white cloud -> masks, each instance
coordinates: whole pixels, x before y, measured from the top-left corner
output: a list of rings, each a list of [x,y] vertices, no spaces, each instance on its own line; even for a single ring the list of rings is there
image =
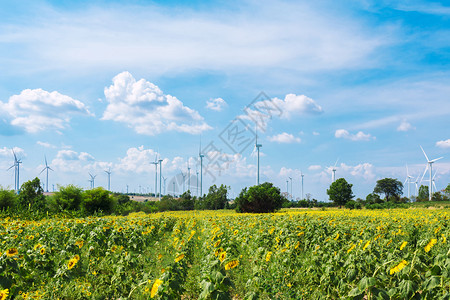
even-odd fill
[[[319,165],[310,165],[308,168],[308,170],[313,171],[317,171],[322,169],[323,168]]]
[[[140,134],[153,135],[158,134],[164,131],[174,131],[185,132],[193,134],[198,134],[211,128],[204,120],[197,111],[183,105],[183,103],[175,97],[165,94],[155,85],[143,79],[136,81],[134,77],[128,72],[122,72],[113,78],[113,84],[109,87],[105,88],[104,92],[108,105],[102,118],[104,120],[111,120],[124,123]]]
[[[376,177],[375,173],[375,169],[373,165],[369,163],[363,163],[353,166],[344,164],[346,163],[342,163],[336,167],[336,179],[343,178],[348,176],[352,176],[356,178],[362,178],[369,181],[373,181]],[[331,179],[332,168],[326,168],[318,175],[324,183],[328,183]]]
[[[336,138],[341,138],[348,139],[354,141],[368,141],[373,140],[376,138],[368,134],[364,133],[361,131],[360,131],[355,134],[350,134],[347,130],[343,129],[338,129],[340,130],[336,130],[335,135]]]
[[[285,143],[300,143],[301,141],[301,139],[285,132],[282,133],[271,137],[268,137],[268,140],[272,142]]]
[[[404,132],[415,129],[410,123],[405,120],[404,119],[398,127],[397,126],[397,131],[404,131]]]
[[[18,147],[14,147],[13,149],[5,147],[1,148],[0,149],[0,156],[11,157],[13,160],[13,154],[12,149],[18,158],[19,159],[22,157],[26,156],[24,149]]]
[[[216,99],[211,99],[207,101],[207,103],[206,108],[217,111],[221,111],[227,104],[222,98],[214,98]]]
[[[0,108],[10,114],[12,118],[11,124],[17,126],[24,128],[27,132],[34,133],[41,131],[50,129],[59,130],[65,129],[69,125],[72,115],[92,115],[89,111],[85,104],[68,96],[55,92],[50,92],[40,89],[27,89],[22,91],[19,95],[14,95],[10,97],[8,102],[4,103],[0,103]]]
[[[436,146],[442,148],[446,149],[450,148],[450,139],[446,139],[448,140],[444,140],[436,142]]]
[[[283,100],[276,98],[272,100],[275,105],[279,107],[282,111],[281,118],[285,119],[289,119],[294,116],[310,114],[320,114],[324,112],[321,106],[317,104],[314,100],[304,95],[287,94]]]
[[[8,25],[8,29],[0,34],[0,40],[21,46],[24,51],[11,53],[2,59],[7,62],[20,61],[33,67],[31,71],[53,68],[65,70],[97,70],[101,68],[114,68],[118,66],[142,69],[157,76],[163,73],[191,69],[226,70],[232,68],[262,68],[270,66],[304,71],[345,68],[363,68],[374,63],[371,55],[380,47],[388,44],[394,34],[392,28],[369,27],[357,17],[353,19],[339,13],[324,12],[323,6],[311,3],[279,2],[271,1],[262,5],[252,2],[236,5],[231,4],[231,9],[211,10],[207,12],[188,9],[170,10],[162,5],[108,5],[108,9],[95,4],[84,10],[67,12],[43,5],[40,10],[33,6],[33,12],[40,18],[29,18],[29,22]]]
[[[313,135],[316,136],[320,135],[320,133],[315,131],[314,130]]]
[[[55,148],[57,147],[49,143],[40,141],[37,141],[37,144],[43,147],[48,148]]]

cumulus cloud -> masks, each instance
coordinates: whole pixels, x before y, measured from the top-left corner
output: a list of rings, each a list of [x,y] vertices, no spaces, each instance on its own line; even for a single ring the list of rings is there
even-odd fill
[[[404,119],[398,127],[397,126],[397,131],[404,131],[404,132],[415,129],[412,125],[405,120]]]
[[[13,157],[13,152],[11,151],[15,151],[14,152],[18,158],[26,156],[24,149],[18,147],[14,147],[13,149],[5,147],[1,148],[0,149],[0,156],[11,157]]]
[[[77,172],[88,171],[97,168],[99,162],[95,162],[95,158],[91,154],[84,152],[79,153],[75,151],[68,149],[64,149],[58,151],[55,158],[51,162],[52,167],[57,171],[68,172]]]
[[[263,93],[260,93],[256,101],[244,109],[246,114],[239,117],[245,120],[249,120],[256,124],[261,130],[265,130],[269,121],[275,117],[286,120],[290,120],[293,116],[310,115],[317,115],[323,113],[323,108],[312,99],[304,95],[287,94],[284,99],[275,98],[271,99]]]
[[[204,120],[202,116],[196,111],[186,106],[174,96],[164,94],[156,85],[143,79],[137,80],[128,72],[123,72],[113,77],[113,85],[105,88],[104,92],[108,105],[103,115],[102,119],[124,123],[135,130],[138,134],[153,135],[158,134],[164,131],[174,131],[185,132],[193,134],[198,134],[211,128]]]
[[[49,143],[40,141],[37,141],[37,144],[43,147],[48,148],[55,148],[57,147]]]
[[[271,136],[273,137],[268,137],[268,140],[272,142],[285,143],[300,143],[301,141],[301,139],[285,132],[282,133],[277,135]]]
[[[322,167],[319,165],[310,165],[308,168],[308,170],[312,171],[316,171],[321,170]]]
[[[343,129],[338,129],[340,130],[336,130],[335,135],[336,138],[340,138],[347,139],[354,141],[368,141],[373,140],[376,138],[368,134],[364,133],[361,131],[360,131],[355,134],[350,134],[347,130]]]
[[[0,103],[0,108],[11,116],[11,124],[23,128],[26,132],[34,133],[50,129],[57,130],[61,130],[67,128],[71,119],[75,115],[92,115],[89,111],[85,104],[68,96],[59,93],[55,91],[49,92],[42,89],[27,89],[22,91],[19,95],[14,95],[9,98],[8,102],[4,103]]]
[[[313,135],[316,136],[320,135],[320,133],[315,131],[314,130]]]
[[[216,111],[220,111],[228,104],[221,98],[217,98],[215,99],[211,99],[207,101],[206,109],[207,108]]]
[[[436,146],[442,148],[446,149],[450,148],[450,139],[446,139],[448,140],[444,140],[436,142]]]
[[[350,165],[346,165],[345,163],[341,163],[341,164],[337,166],[336,179],[348,176],[352,176],[356,178],[362,178],[366,180],[374,180],[376,177],[375,173],[375,169],[373,165],[369,163],[363,163],[352,166]],[[322,182],[328,182],[331,178],[332,168],[325,168],[319,175],[321,178]]]

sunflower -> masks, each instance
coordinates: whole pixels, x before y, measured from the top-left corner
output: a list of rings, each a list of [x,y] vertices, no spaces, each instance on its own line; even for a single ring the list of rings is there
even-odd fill
[[[152,287],[151,292],[151,298],[155,298],[154,297],[158,291],[159,286],[161,285],[163,281],[159,279],[156,279]]]
[[[79,261],[75,258],[73,258],[69,260],[68,265],[67,264],[68,269],[72,269],[77,263]]]
[[[370,244],[370,241],[371,240],[367,241],[363,248],[363,252]]]
[[[403,250],[406,246],[408,242],[405,241],[401,244],[400,249],[401,250]]]
[[[226,264],[225,265],[225,270],[229,270],[234,268],[238,266],[239,265],[239,261],[238,260],[234,260],[232,261],[231,261]]]
[[[394,267],[390,269],[390,275],[394,275],[392,274],[399,272],[406,266],[407,262],[404,260],[402,260],[399,264]]]
[[[44,255],[46,251],[45,248],[41,248],[40,250],[40,254],[43,255]]]
[[[0,300],[4,300],[8,297],[9,291],[8,289],[2,289],[4,290],[0,290]]]
[[[179,262],[181,260],[185,257],[185,254],[181,254],[177,256],[174,260],[175,262]]]
[[[270,261],[272,254],[272,253],[270,250],[266,255],[266,259],[265,257],[266,262]]]
[[[429,243],[425,246],[424,250],[426,251],[424,252],[429,252],[433,246],[437,243],[437,239],[431,239]]]
[[[226,251],[224,251],[220,253],[219,256],[219,260],[222,262],[225,260],[227,252],[226,254]]]
[[[9,248],[6,252],[6,254],[8,257],[12,257],[18,254],[18,252],[17,248],[12,248],[10,250]]]

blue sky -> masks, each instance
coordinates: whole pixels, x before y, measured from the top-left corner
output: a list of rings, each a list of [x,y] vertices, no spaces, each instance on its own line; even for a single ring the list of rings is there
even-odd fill
[[[151,163],[159,154],[168,192],[172,192],[174,180],[178,192],[182,187],[179,174],[187,172],[188,160],[192,176],[199,170],[198,157],[200,139],[205,152],[203,192],[212,184],[228,184],[233,196],[245,187],[256,183],[256,157],[253,141],[249,147],[233,147],[223,133],[238,120],[248,126],[245,133],[250,134],[258,127],[258,141],[261,145],[261,181],[270,181],[286,192],[286,180],[292,176],[294,197],[301,196],[300,171],[304,174],[304,192],[321,201],[327,200],[326,190],[331,182],[331,167],[338,158],[336,178],[343,177],[352,184],[356,197],[364,197],[372,191],[378,179],[392,177],[405,181],[407,163],[410,175],[416,178],[424,172],[426,160],[419,146],[423,147],[430,158],[445,157],[434,164],[436,187],[442,190],[450,181],[450,84],[450,5],[437,1],[360,1],[249,1],[12,1],[0,4],[0,169],[0,182],[3,187],[14,186],[14,170],[5,171],[13,164],[12,147],[21,158],[21,183],[38,176],[44,181],[44,155],[54,170],[49,176],[49,186],[73,184],[88,188],[89,173],[96,174],[95,185],[107,187],[106,169],[111,168],[111,190],[118,191],[154,191],[155,169]],[[264,124],[253,120],[261,117],[262,107],[272,107],[271,113],[265,110]],[[191,183],[194,194],[196,181],[193,177]]]

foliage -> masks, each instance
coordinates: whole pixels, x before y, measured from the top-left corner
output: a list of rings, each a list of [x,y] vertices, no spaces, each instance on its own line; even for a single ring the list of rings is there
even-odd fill
[[[366,201],[364,201],[368,204],[382,203],[383,202],[379,195],[375,193],[371,193],[366,196]]]
[[[264,213],[273,212],[281,208],[283,204],[287,199],[281,196],[279,188],[273,186],[273,184],[266,181],[265,183],[248,188],[244,188],[239,195],[235,200],[236,204],[236,211],[244,213]]]
[[[78,210],[83,200],[83,189],[71,184],[66,186],[59,186],[59,191],[55,192],[54,197],[57,204],[62,210]]]
[[[329,199],[335,203],[335,204],[340,206],[344,205],[354,197],[353,193],[352,192],[352,187],[353,185],[348,183],[344,178],[340,178],[331,184],[329,189],[327,189],[327,194],[329,195]]]
[[[112,196],[111,197],[108,191],[100,187],[92,189],[84,191],[83,196],[83,200],[81,204],[81,207],[84,212],[88,214],[93,214],[99,212],[107,213],[111,213],[114,205],[114,200]]]
[[[202,208],[205,209],[211,210],[224,209],[227,202],[227,197],[228,187],[222,184],[219,188],[215,184],[209,187],[209,191],[208,193],[202,202]]]
[[[19,205],[23,208],[29,208],[33,210],[41,210],[45,209],[45,197],[43,194],[43,189],[41,185],[38,176],[35,179],[27,181],[28,182],[23,183],[20,189],[19,198]]]
[[[418,198],[417,196],[417,201],[428,201],[429,199],[429,187],[424,185],[422,185],[419,187]]]
[[[432,196],[431,201],[448,201],[449,199],[449,197],[447,195],[440,192],[434,192]]]
[[[10,209],[14,207],[16,207],[15,206],[17,202],[17,196],[13,190],[9,190],[1,188],[0,189],[0,210]]]
[[[170,212],[147,215],[140,213],[124,217],[107,216],[70,219],[48,218],[36,221],[17,219],[0,219],[0,235],[3,241],[0,245],[0,292],[7,289],[11,299],[242,299],[448,299],[450,286],[448,247],[450,213],[448,209],[430,211],[418,208],[413,210],[355,210],[350,213],[346,210],[300,210],[270,214],[239,214],[229,211]],[[397,205],[387,202],[380,205]]]
[[[448,196],[450,197],[450,182],[445,189],[444,190],[444,191],[447,195]]]
[[[385,201],[388,201],[392,196],[396,196],[399,197],[402,193],[403,189],[403,185],[399,180],[391,178],[385,178],[377,181],[376,185],[374,189],[373,193],[380,194],[385,194]]]
[[[345,208],[352,209],[360,209],[362,208],[362,204],[353,200],[350,200],[345,203]]]

